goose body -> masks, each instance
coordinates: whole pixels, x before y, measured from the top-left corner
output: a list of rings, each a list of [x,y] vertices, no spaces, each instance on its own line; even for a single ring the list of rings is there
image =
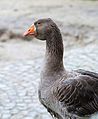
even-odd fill
[[[87,119],[89,119],[91,115],[97,112],[98,110],[98,74],[97,74],[83,70],[76,70],[78,71],[66,72],[64,73],[66,74],[57,79],[57,81],[53,82],[49,85],[52,85],[48,87],[49,82],[48,81],[41,84],[41,86],[39,89],[39,97],[42,104],[47,108],[48,112],[50,112],[52,116],[54,116],[58,118],[59,119],[84,119],[84,117]]]
[[[44,64],[43,69],[41,73],[41,80],[39,86],[39,92],[38,90],[39,95],[39,99],[40,101],[51,115],[53,116],[51,117],[55,117],[58,119],[82,119],[86,118],[88,119],[94,114],[98,112],[98,74],[93,72],[82,70],[80,70],[66,71],[63,64],[63,46],[62,37],[59,29],[55,23],[50,19],[41,19],[34,23],[34,25],[24,34],[27,35],[32,34],[37,38],[41,40],[46,40],[46,51]]]

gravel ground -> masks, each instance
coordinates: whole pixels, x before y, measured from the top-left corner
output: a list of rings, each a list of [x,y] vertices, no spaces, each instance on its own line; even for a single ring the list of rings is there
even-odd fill
[[[61,29],[64,41],[65,52],[64,57],[64,62],[65,66],[68,70],[73,69],[81,68],[93,71],[98,72],[98,15],[98,2],[87,1],[83,1],[59,0],[37,0],[39,1],[32,0],[26,1],[28,0],[15,1],[17,0],[11,0],[9,3],[9,0],[1,0],[0,3],[0,119],[47,119],[51,118],[44,108],[38,100],[37,93],[39,79],[45,50],[45,42],[42,42],[35,39],[29,41],[31,38],[24,39],[22,34],[34,20],[45,17],[50,17],[55,20],[55,21]],[[93,119],[98,119],[98,117],[94,117]]]

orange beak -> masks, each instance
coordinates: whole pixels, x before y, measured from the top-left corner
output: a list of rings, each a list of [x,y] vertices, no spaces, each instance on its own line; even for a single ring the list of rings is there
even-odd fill
[[[35,35],[36,29],[36,28],[33,24],[23,35],[23,36],[34,35]]]

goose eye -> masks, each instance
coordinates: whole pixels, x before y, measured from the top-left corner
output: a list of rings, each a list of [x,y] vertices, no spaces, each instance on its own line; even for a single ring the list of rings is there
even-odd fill
[[[36,24],[41,25],[41,23],[39,22]]]

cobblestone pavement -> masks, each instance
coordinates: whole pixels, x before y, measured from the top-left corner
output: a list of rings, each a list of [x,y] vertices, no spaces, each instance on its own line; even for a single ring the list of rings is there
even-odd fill
[[[0,71],[0,119],[39,119],[43,118],[41,117],[46,115],[44,114],[45,115],[41,115],[46,112],[45,111],[42,106],[40,106],[37,95],[37,91],[39,78],[39,67],[38,65],[36,66],[37,61],[25,61],[19,62],[21,61],[18,61],[14,62],[6,62],[4,65],[4,62],[2,62],[3,66],[1,66]],[[46,119],[49,117],[45,118]]]
[[[37,95],[38,83],[39,82],[40,72],[42,64],[42,58],[37,58],[39,59],[29,60],[25,60],[7,61],[1,61],[0,64],[0,119],[47,119],[51,118],[47,113],[43,106],[39,103]],[[90,48],[88,47],[81,49],[81,50],[77,48],[71,51],[67,52],[65,56],[66,68],[70,69],[71,68],[75,69],[76,68],[82,68],[94,70],[94,71],[98,72],[98,58],[94,59],[98,53],[98,50],[97,46],[95,46],[91,49],[93,50],[86,50]],[[78,59],[76,58],[77,56],[78,53]],[[73,58],[73,62],[72,60]]]

